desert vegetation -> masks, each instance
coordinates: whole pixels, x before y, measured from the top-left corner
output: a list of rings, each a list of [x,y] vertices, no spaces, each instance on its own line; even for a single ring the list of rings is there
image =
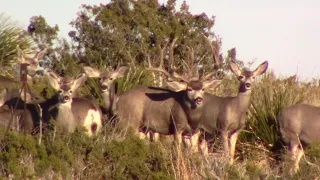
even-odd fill
[[[102,74],[87,77],[86,81],[79,88],[73,89],[76,97],[88,97],[87,101],[102,108],[102,126],[97,132],[89,135],[86,127],[78,126],[69,134],[59,126],[59,122],[53,118],[36,123],[32,132],[18,131],[0,125],[0,179],[318,179],[320,175],[320,146],[316,141],[304,148],[305,152],[300,163],[300,169],[295,173],[291,172],[292,160],[287,145],[281,136],[277,116],[284,108],[300,103],[304,103],[319,106],[320,92],[317,82],[311,83],[305,82],[296,77],[279,77],[270,69],[256,79],[253,84],[250,105],[246,113],[244,128],[238,135],[234,161],[231,165],[225,154],[219,132],[209,135],[203,132],[199,141],[208,140],[208,154],[193,150],[187,146],[176,146],[174,135],[160,135],[158,142],[151,138],[140,139],[134,128],[126,129],[126,133],[118,133],[117,128],[117,111],[108,114],[112,109],[105,104]],[[213,79],[221,80],[221,84],[208,92],[221,97],[237,96],[239,89],[240,81],[229,69],[230,61],[234,62],[241,67],[250,67],[252,63],[237,58],[235,48],[223,53],[220,48],[222,40],[214,30],[215,17],[208,17],[205,13],[194,15],[189,12],[188,6],[185,1],[179,10],[175,10],[175,0],[168,0],[166,4],[160,4],[156,1],[113,0],[109,3],[91,6],[83,5],[81,10],[71,23],[75,30],[69,32],[71,41],[58,37],[59,26],[50,27],[42,15],[31,17],[30,24],[26,30],[18,28],[14,21],[4,14],[0,15],[0,61],[1,77],[14,78],[14,64],[20,61],[17,55],[17,45],[26,56],[33,57],[36,52],[46,49],[46,55],[40,62],[40,74],[28,79],[28,88],[37,95],[37,99],[30,100],[28,107],[40,103],[39,98],[45,100],[56,96],[58,89],[41,73],[56,72],[50,76],[59,79],[70,77],[81,78],[84,67],[90,67],[103,72],[118,72],[119,68],[126,67],[126,72],[112,80],[116,95],[138,87],[146,87],[150,86],[168,88],[166,83],[175,78],[171,70],[183,75],[192,71],[191,60],[199,76],[212,75]],[[20,81],[8,83],[0,78],[0,89],[12,89],[21,87]],[[162,67],[172,76],[167,77],[158,72],[147,70],[150,65]],[[0,110],[0,114],[10,108],[4,105]],[[155,135],[151,132],[144,135]],[[117,95],[113,99],[117,103]],[[263,59],[256,63],[263,63]],[[108,113],[103,112],[106,107]],[[171,64],[173,58],[175,63]]]

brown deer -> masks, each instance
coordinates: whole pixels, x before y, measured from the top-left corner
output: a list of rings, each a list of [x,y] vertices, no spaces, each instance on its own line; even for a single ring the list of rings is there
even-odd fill
[[[302,145],[307,145],[313,142],[320,140],[320,108],[312,105],[304,104],[297,104],[284,109],[279,113],[278,119],[280,127],[280,131],[284,140],[289,144],[289,150],[292,154],[292,158],[294,162],[293,170],[292,168],[290,173],[295,172],[299,169],[299,163],[301,158],[304,153]]]
[[[99,80],[100,88],[102,92],[102,97],[104,101],[105,106],[109,120],[114,117],[115,113],[115,101],[117,96],[115,92],[116,91],[115,82],[118,78],[125,76],[129,69],[129,67],[125,66],[120,67],[113,71],[107,71],[109,72],[99,70],[88,66],[84,66],[86,67],[83,67],[84,72],[86,73],[88,77],[98,78]]]
[[[230,158],[230,163],[232,164],[234,159],[235,149],[237,139],[240,132],[245,126],[245,116],[248,109],[250,105],[251,92],[252,92],[251,88],[254,81],[255,77],[261,75],[267,70],[268,66],[268,62],[266,61],[261,64],[253,71],[251,71],[245,68],[244,69],[240,69],[236,62],[230,60],[229,65],[230,70],[237,76],[240,83],[238,94],[236,97],[220,97],[210,94],[206,93],[204,96],[204,120],[199,124],[199,128],[210,134],[214,134],[217,130],[221,133],[223,147],[227,157]]]
[[[11,97],[8,92],[8,89],[3,89],[3,90],[0,95],[0,127],[8,128],[9,124],[13,130],[26,132],[27,133],[31,133],[33,129],[34,125],[33,123],[31,114],[29,110],[27,109],[24,115],[24,110],[20,109],[15,109],[17,110],[11,109],[3,109],[2,107],[6,102]],[[10,122],[11,120],[12,118],[12,122]]]
[[[17,46],[17,57],[18,63],[24,63],[28,64],[27,68],[27,72],[28,76],[34,77],[35,76],[41,72],[40,68],[39,67],[39,62],[41,62],[46,54],[47,52],[47,48],[43,49],[43,50],[38,52],[35,56],[31,58],[32,57],[27,57],[24,52],[23,52],[19,46]]]
[[[52,71],[50,70],[46,70],[45,75],[49,81],[50,84],[54,89],[58,91],[59,95],[59,101],[57,107],[58,110],[56,119],[59,125],[61,125],[65,132],[73,132],[77,126],[82,126],[86,128],[89,136],[93,135],[100,131],[102,127],[102,116],[100,108],[95,104],[91,101],[85,98],[75,97],[77,89],[84,83],[87,78],[86,74],[84,73],[79,74],[76,78],[70,79],[65,78],[61,77]]]
[[[176,144],[181,144],[182,139],[182,135],[187,134],[191,135],[196,131],[203,111],[203,95],[207,89],[213,89],[219,85],[221,81],[219,80],[207,80],[213,75],[211,73],[201,77],[194,74],[196,70],[193,63],[193,58],[187,66],[188,74],[184,76],[178,74],[174,68],[173,50],[176,39],[172,42],[169,51],[169,59],[171,64],[169,64],[169,71],[165,70],[161,65],[163,65],[163,58],[160,59],[160,66],[158,67],[152,67],[150,62],[148,70],[161,72],[168,77],[168,81],[166,83],[169,89],[153,87],[138,87],[127,91],[119,95],[117,102],[117,108],[119,119],[118,128],[123,131],[125,131],[130,127],[137,132],[141,129],[166,135],[174,134]],[[180,81],[172,81],[172,79],[177,79]],[[165,57],[162,53],[159,57]],[[163,53],[164,51],[159,52]]]

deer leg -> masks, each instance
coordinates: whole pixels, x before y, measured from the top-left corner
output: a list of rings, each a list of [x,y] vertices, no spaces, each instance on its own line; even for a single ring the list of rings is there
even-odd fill
[[[191,150],[194,152],[198,152],[198,147],[199,141],[200,131],[198,131],[190,137],[191,146]]]
[[[204,139],[203,139],[200,145],[200,149],[202,154],[204,155],[208,155],[208,145],[206,140]]]
[[[182,132],[177,132],[174,134],[174,138],[175,144],[179,151],[180,149],[181,151],[182,137]]]
[[[239,131],[238,131],[234,133],[230,136],[230,164],[233,164],[234,159],[235,151],[236,144],[239,133]]]
[[[225,157],[230,158],[228,157],[229,155],[229,149],[228,136],[228,132],[224,131],[226,132],[221,132],[222,141],[224,154],[225,154]]]
[[[290,146],[290,150],[292,154],[292,158],[294,165],[293,170],[290,170],[294,172],[293,173],[297,172],[297,171],[299,168],[299,163],[302,156],[304,152],[303,153],[303,149],[299,148],[299,144],[297,143],[291,143]]]

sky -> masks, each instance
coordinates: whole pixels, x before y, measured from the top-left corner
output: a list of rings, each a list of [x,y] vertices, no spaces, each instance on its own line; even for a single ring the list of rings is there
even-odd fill
[[[236,47],[237,51],[237,58],[245,62],[256,61],[251,68],[254,68],[264,61],[269,60],[269,69],[273,69],[276,74],[280,76],[289,76],[297,74],[300,79],[306,80],[320,77],[320,48],[319,44],[320,40],[320,1],[316,0],[266,0],[262,1],[252,0],[186,0],[192,14],[199,14],[204,12],[209,16],[216,16],[216,20],[214,28],[215,33],[222,38],[222,50],[224,55],[228,49]],[[40,15],[46,18],[48,24],[52,26],[56,24],[60,27],[60,36],[67,37],[68,32],[72,29],[69,23],[76,18],[82,4],[99,5],[100,3],[105,4],[110,1],[96,0],[57,0],[53,1],[33,0],[0,0],[0,11],[10,15],[14,20],[18,21],[21,27],[26,28],[29,23],[30,17]],[[179,8],[182,0],[177,0],[177,8]],[[165,3],[167,0],[159,0],[160,3]]]

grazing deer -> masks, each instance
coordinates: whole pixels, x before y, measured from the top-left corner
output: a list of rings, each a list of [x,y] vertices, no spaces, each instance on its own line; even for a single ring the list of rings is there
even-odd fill
[[[251,91],[252,84],[256,76],[263,74],[267,70],[268,64],[267,60],[260,65],[253,71],[246,69],[241,70],[235,62],[231,61],[229,65],[230,70],[237,76],[240,83],[238,94],[236,97],[220,97],[213,95],[209,94],[205,94],[204,99],[204,120],[199,124],[199,128],[210,134],[214,134],[217,130],[221,133],[223,147],[226,154],[229,159],[230,157],[230,163],[232,164],[234,159],[235,149],[237,139],[240,132],[245,126],[245,116],[248,109],[250,105]]]
[[[115,92],[116,91],[115,82],[118,78],[123,77],[127,72],[129,68],[130,67],[124,66],[120,67],[113,71],[106,72],[102,72],[97,69],[92,68],[88,66],[84,67],[83,66],[84,71],[87,75],[89,77],[98,78],[99,80],[100,86],[102,93],[102,97],[104,101],[105,106],[109,120],[114,117],[115,113],[115,104],[116,96],[117,96]]]
[[[196,131],[203,111],[203,96],[206,89],[213,89],[220,84],[221,80],[207,80],[213,75],[211,73],[201,77],[193,74],[196,70],[193,63],[193,58],[190,59],[190,63],[186,65],[189,73],[185,76],[179,75],[173,68],[173,50],[175,39],[172,43],[170,48],[169,57],[171,65],[169,65],[169,71],[165,70],[161,65],[163,64],[163,58],[160,59],[160,66],[158,67],[152,67],[150,60],[148,70],[161,72],[169,78],[167,79],[177,79],[181,81],[167,81],[166,83],[169,89],[152,87],[138,87],[127,91],[119,95],[117,103],[117,108],[119,119],[118,128],[123,131],[126,131],[128,127],[130,127],[137,132],[141,129],[166,135],[174,134],[176,144],[180,145],[182,140],[182,135],[187,134],[191,135]],[[164,55],[160,53],[160,57],[164,57]]]
[[[279,113],[278,119],[280,126],[280,131],[284,139],[289,145],[289,150],[292,154],[292,158],[294,162],[294,166],[291,171],[296,172],[299,168],[299,163],[301,158],[303,154],[302,144],[309,144],[316,141],[320,141],[320,108],[312,105],[304,104],[297,104],[284,109]]]
[[[61,77],[52,71],[46,69],[45,73],[50,85],[56,90],[58,91],[59,95],[59,102],[57,106],[58,111],[56,119],[59,125],[61,125],[65,132],[73,132],[77,126],[82,126],[86,128],[89,136],[93,135],[100,131],[102,127],[102,116],[100,108],[89,100],[85,99],[86,98],[75,97],[76,91],[85,81],[87,77],[83,72],[74,79],[69,79]]]

